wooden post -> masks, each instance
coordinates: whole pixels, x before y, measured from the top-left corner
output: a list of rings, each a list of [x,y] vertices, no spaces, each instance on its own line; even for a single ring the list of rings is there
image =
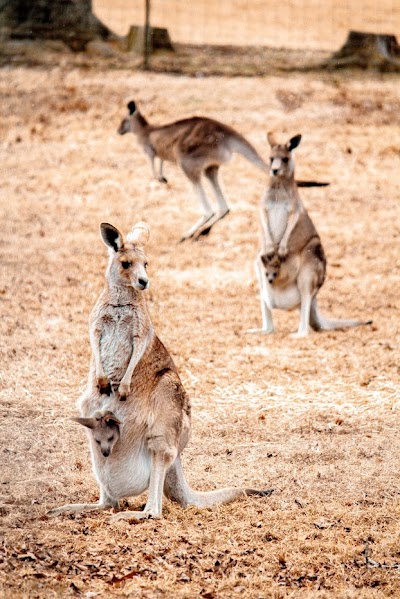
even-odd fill
[[[150,13],[150,0],[145,0],[145,32],[144,47],[143,66],[145,70],[149,70],[149,64],[151,49],[151,42]]]

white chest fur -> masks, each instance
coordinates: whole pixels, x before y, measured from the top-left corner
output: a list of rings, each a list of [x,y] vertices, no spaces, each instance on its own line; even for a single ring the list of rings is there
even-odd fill
[[[288,201],[284,200],[282,201],[270,200],[267,205],[268,221],[269,228],[272,239],[274,243],[279,244],[287,227],[289,214],[290,205]]]
[[[296,194],[296,189],[282,185],[283,186],[272,187],[267,190],[263,200],[264,208],[268,222],[268,226],[271,237],[274,244],[279,244],[287,228],[290,214],[294,209],[296,203],[299,199]]]

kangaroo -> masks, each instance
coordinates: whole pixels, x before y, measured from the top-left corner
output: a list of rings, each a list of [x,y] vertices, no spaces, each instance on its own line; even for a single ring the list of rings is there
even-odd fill
[[[139,110],[135,102],[131,100],[127,105],[129,113],[122,121],[118,129],[120,136],[130,132],[134,133],[150,160],[153,177],[163,183],[168,182],[163,174],[164,161],[177,163],[191,183],[202,210],[202,217],[182,236],[181,241],[198,238],[209,233],[214,225],[229,213],[229,208],[219,183],[219,167],[231,159],[233,153],[239,153],[264,172],[268,173],[268,166],[255,149],[245,138],[231,127],[206,117],[193,117],[158,126],[151,125]],[[216,197],[218,208],[216,214],[205,192],[202,181],[203,176],[210,182]],[[299,181],[298,186],[324,186],[328,183]],[[155,158],[160,158],[158,174],[155,166]]]
[[[93,438],[98,447],[97,448],[104,457],[108,457],[111,453],[115,444],[118,440],[120,436],[119,425],[123,424],[110,410],[104,410],[102,411],[97,411],[92,418],[74,418],[72,419],[91,430],[93,435]]]
[[[100,488],[100,499],[96,504],[70,504],[51,510],[50,514],[55,515],[117,507],[121,498],[140,495],[148,488],[148,499],[143,511],[130,511],[114,514],[111,520],[156,518],[161,516],[163,494],[185,507],[189,505],[205,507],[226,503],[247,495],[266,496],[272,492],[251,489],[231,488],[202,492],[192,490],[186,480],[180,457],[189,440],[191,428],[191,405],[169,352],[156,335],[147,309],[144,291],[149,285],[145,270],[147,261],[144,248],[149,236],[149,227],[144,223],[137,223],[125,239],[120,231],[108,223],[101,223],[101,236],[109,251],[109,260],[106,276],[106,286],[95,305],[90,318],[90,334],[93,352],[87,388],[78,401],[80,416],[78,422],[93,430],[89,437],[93,469]],[[111,438],[103,435],[109,429],[113,431],[112,447]],[[120,402],[120,393],[126,394],[126,401]]]
[[[263,264],[265,275],[268,281],[271,285],[279,278],[281,265],[285,258],[279,256],[276,252],[272,254],[263,254],[261,257]]]
[[[323,317],[318,310],[317,301],[317,293],[325,281],[326,271],[326,259],[319,235],[301,200],[294,177],[295,167],[293,152],[301,142],[301,135],[294,136],[285,144],[279,144],[272,133],[268,133],[268,140],[271,147],[270,164],[270,184],[260,204],[260,217],[262,240],[261,250],[257,257],[255,266],[260,288],[262,323],[262,329],[250,329],[250,332],[272,333],[274,329],[272,314],[273,309],[291,310],[300,307],[300,317],[298,331],[294,336],[303,337],[308,335],[310,326],[316,331],[348,328],[371,323],[373,321],[345,320],[330,320]]]

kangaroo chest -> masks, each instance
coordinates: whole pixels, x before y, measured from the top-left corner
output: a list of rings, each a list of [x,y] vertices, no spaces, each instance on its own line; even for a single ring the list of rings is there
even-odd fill
[[[268,224],[271,236],[274,243],[278,244],[282,238],[287,227],[291,205],[290,201],[284,200],[269,200],[267,203],[267,212]]]
[[[269,231],[274,244],[279,244],[286,230],[289,221],[289,217],[295,208],[296,199],[293,195],[293,191],[291,188],[281,187],[273,187],[268,189],[265,197],[264,198],[264,207],[268,224]]]
[[[114,383],[119,384],[125,373],[133,351],[134,345],[135,317],[131,307],[123,306],[112,310],[103,315],[101,325],[100,352],[101,360],[106,376]]]

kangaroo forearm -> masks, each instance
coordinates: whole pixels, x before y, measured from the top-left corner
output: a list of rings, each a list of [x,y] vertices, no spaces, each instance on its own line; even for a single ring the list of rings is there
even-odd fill
[[[294,214],[290,215],[287,226],[279,245],[282,247],[287,247],[288,242],[293,231],[299,219],[299,213],[297,210]]]
[[[104,376],[104,371],[103,366],[101,361],[100,350],[100,344],[101,332],[95,330],[90,333],[90,343],[95,363],[96,375],[98,378]]]
[[[264,249],[265,251],[269,251],[274,245],[274,244],[269,226],[267,217],[262,213],[261,218],[262,237]]]
[[[145,346],[143,343],[140,347],[140,349],[133,352],[129,363],[125,373],[120,383],[126,384],[130,384],[132,377],[134,371],[136,367],[143,355],[145,350]]]
[[[130,385],[133,373],[136,367],[142,358],[148,346],[151,335],[151,330],[147,335],[135,344],[133,352],[127,368],[125,373],[120,383]]]

